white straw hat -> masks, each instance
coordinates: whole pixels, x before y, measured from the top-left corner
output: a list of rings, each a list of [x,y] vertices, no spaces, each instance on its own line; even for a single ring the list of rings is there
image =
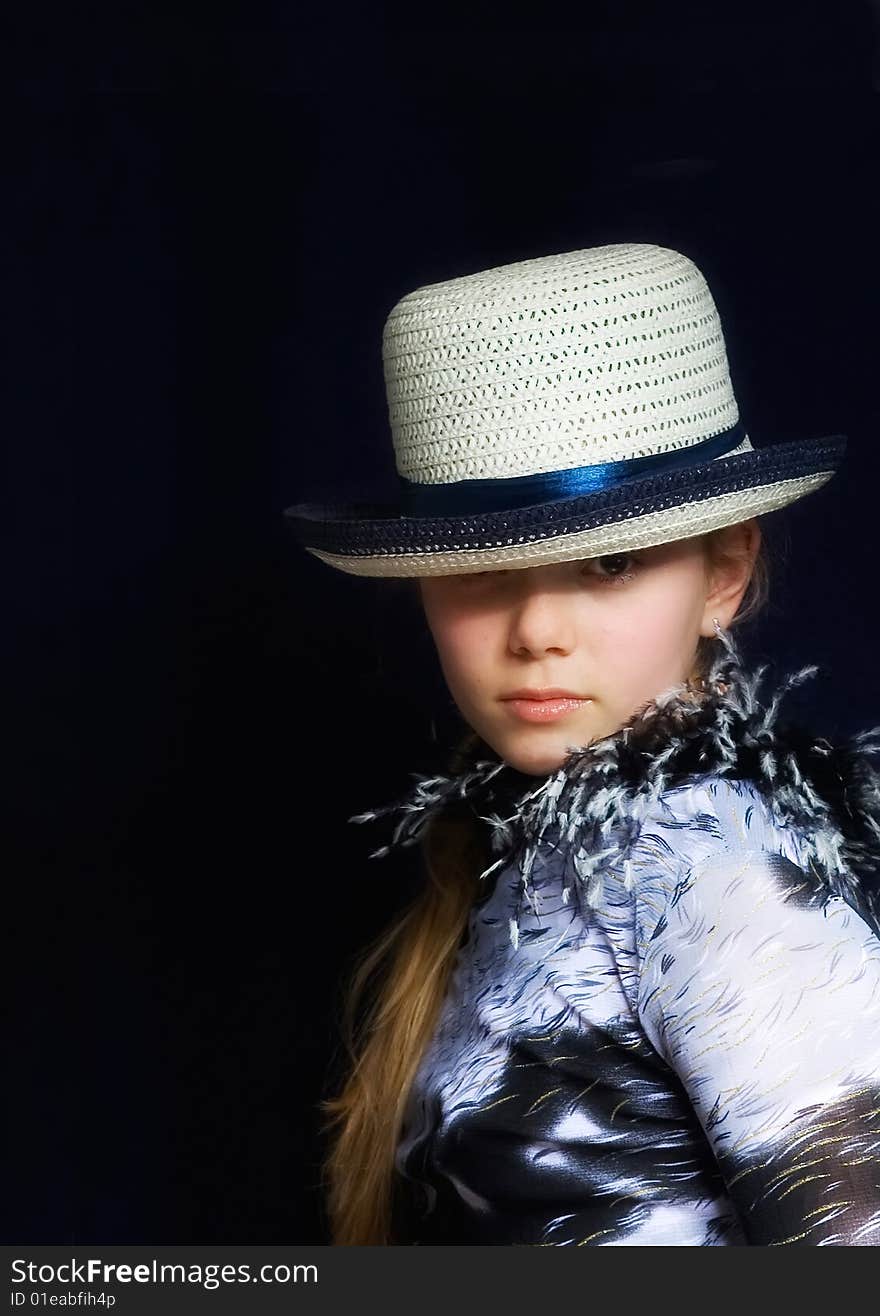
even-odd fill
[[[419,288],[400,299],[387,316],[383,336],[383,364],[399,488],[386,502],[292,505],[284,513],[299,542],[313,555],[347,573],[377,577],[428,576],[530,566],[633,550],[701,534],[784,506],[824,485],[840,465],[847,440],[840,435],[753,447],[739,419],[718,312],[701,271],[682,253],[648,244],[616,244],[529,259]]]

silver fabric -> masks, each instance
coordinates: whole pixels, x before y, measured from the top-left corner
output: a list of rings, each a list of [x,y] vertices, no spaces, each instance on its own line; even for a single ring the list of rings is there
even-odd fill
[[[502,865],[486,898],[473,909],[435,1033],[415,1079],[398,1150],[394,1242],[553,1245],[879,1244],[880,1231],[880,941],[868,923],[811,870],[804,833],[778,824],[756,786],[712,773],[661,792],[643,818],[637,842],[605,869],[601,902],[590,904],[571,867],[572,849],[551,832],[530,871],[534,900],[523,909],[517,863]],[[516,913],[519,944],[512,945],[508,925]]]

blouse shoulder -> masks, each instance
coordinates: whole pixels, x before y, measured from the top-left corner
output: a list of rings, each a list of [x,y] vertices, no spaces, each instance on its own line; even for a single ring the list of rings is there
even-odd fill
[[[662,792],[658,799],[658,821],[662,827],[667,817],[669,827],[682,826],[697,836],[705,836],[707,849],[715,848],[773,850],[782,850],[797,862],[802,855],[807,833],[785,814],[756,780],[746,777],[734,777],[714,772]]]
[[[853,827],[870,825],[871,815],[866,807],[853,814],[850,807],[822,797],[805,782],[798,782],[796,791],[774,787],[763,778],[732,777],[713,772],[683,791],[691,817],[691,829],[713,833],[720,851],[735,856],[748,852],[776,856],[800,871],[804,891],[810,890],[812,902],[820,906],[835,898],[850,906],[875,933],[880,932],[878,914],[877,845],[853,843]],[[664,794],[661,808],[676,810],[676,790]],[[712,852],[705,846],[705,858]]]
[[[747,853],[777,857],[799,870],[805,869],[812,874],[817,895],[828,894],[828,888],[811,866],[809,837],[794,823],[786,822],[754,781],[712,773],[701,775],[633,803],[631,839],[615,859],[603,892],[604,904],[618,905],[626,893],[634,906],[638,942],[643,953],[666,920],[668,911],[694,881],[695,875],[716,860],[721,861]]]

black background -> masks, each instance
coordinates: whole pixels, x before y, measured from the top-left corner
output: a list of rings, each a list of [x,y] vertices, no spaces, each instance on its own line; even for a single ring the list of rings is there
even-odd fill
[[[381,584],[336,573],[295,546],[281,510],[345,479],[349,491],[394,473],[381,370],[381,324],[396,299],[418,285],[514,260],[611,241],[651,241],[685,250],[704,270],[722,313],[740,409],[754,444],[843,431],[850,437],[845,468],[825,489],[768,519],[775,589],[751,646],[786,668],[815,661],[821,673],[792,698],[831,731],[880,723],[874,655],[879,214],[876,194],[880,21],[872,3],[653,4],[608,0],[569,8],[354,6],[29,5],[6,41],[3,239],[3,301],[9,546],[6,837],[8,1135],[1,1230],[6,1242],[323,1242],[317,1108],[334,1048],[337,983],[350,955],[386,922],[413,880],[406,863],[366,858],[380,838],[344,819],[405,789],[411,772],[431,770],[457,722],[420,618]]]

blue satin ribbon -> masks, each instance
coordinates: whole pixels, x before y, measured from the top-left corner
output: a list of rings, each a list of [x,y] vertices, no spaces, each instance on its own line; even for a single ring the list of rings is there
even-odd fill
[[[633,479],[696,466],[724,455],[737,446],[747,436],[743,425],[738,422],[733,428],[698,443],[657,454],[520,477],[476,479],[443,484],[423,484],[398,476],[402,494],[402,511],[409,516],[433,516],[478,514],[558,501],[610,489]]]

